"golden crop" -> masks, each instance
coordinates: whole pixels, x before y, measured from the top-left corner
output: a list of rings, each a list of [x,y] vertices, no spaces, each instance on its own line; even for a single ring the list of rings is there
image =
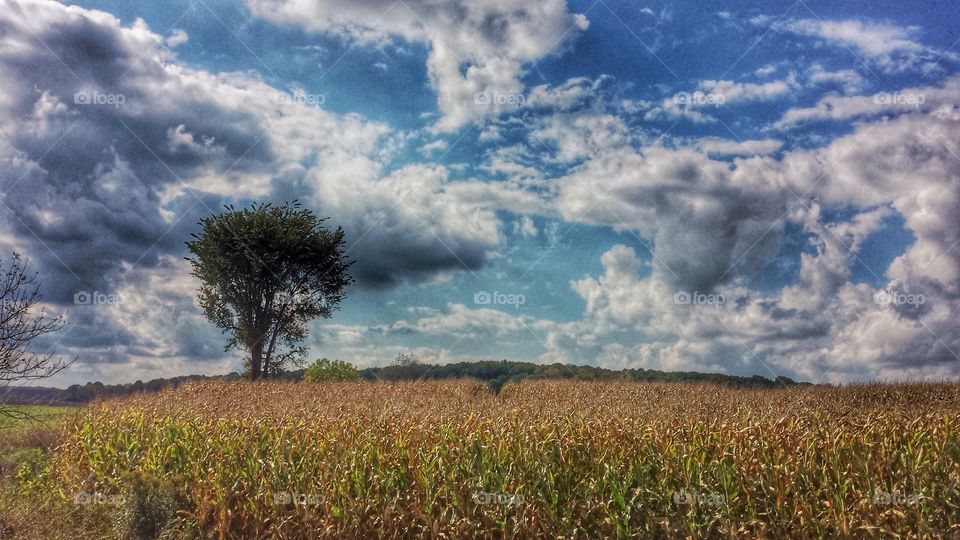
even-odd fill
[[[93,406],[70,426],[55,461],[56,480],[65,493],[121,493],[131,471],[173,481],[186,495],[180,522],[190,534],[212,537],[556,537],[831,537],[960,536],[960,385],[911,384],[742,390],[708,385],[610,382],[531,382],[508,386],[496,397],[481,382],[406,382],[320,384],[207,382]]]

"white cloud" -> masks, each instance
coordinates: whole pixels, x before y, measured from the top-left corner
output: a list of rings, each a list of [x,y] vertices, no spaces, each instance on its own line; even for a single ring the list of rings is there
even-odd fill
[[[358,275],[369,284],[417,283],[448,277],[454,270],[481,268],[503,242],[505,230],[525,238],[556,239],[556,223],[543,223],[541,216],[612,228],[635,240],[634,248],[617,244],[601,257],[603,272],[571,281],[571,289],[587,304],[582,319],[558,324],[518,313],[457,304],[415,311],[416,318],[373,327],[332,325],[321,336],[355,350],[362,362],[374,362],[384,347],[398,347],[404,335],[530,340],[525,325],[545,335],[541,360],[594,361],[610,366],[786,373],[829,381],[868,377],[943,376],[958,373],[960,283],[960,76],[939,86],[908,88],[894,94],[857,95],[867,84],[855,70],[829,70],[817,64],[777,81],[704,80],[693,91],[723,97],[723,103],[621,100],[622,111],[711,123],[710,108],[793,99],[799,81],[833,91],[811,107],[790,109],[774,127],[786,128],[817,119],[864,120],[824,148],[783,153],[781,139],[684,139],[676,149],[602,109],[598,79],[573,78],[560,85],[524,88],[519,76],[537,57],[584,29],[587,21],[557,1],[490,3],[462,0],[448,4],[326,3],[249,0],[259,16],[376,44],[398,37],[429,44],[428,74],[439,98],[439,131],[526,107],[527,141],[489,151],[475,170],[496,177],[452,180],[446,167],[391,162],[421,135],[397,132],[353,114],[332,114],[302,92],[285,93],[246,73],[210,73],[181,64],[171,49],[188,39],[176,31],[164,39],[139,20],[127,28],[111,15],[50,2],[24,1],[21,9],[0,13],[0,73],[9,84],[0,89],[0,176],[13,212],[0,237],[27,243],[45,269],[56,269],[59,303],[80,287],[111,287],[130,300],[112,310],[78,310],[73,317],[83,331],[66,343],[69,352],[89,351],[93,360],[125,365],[118,373],[162,359],[181,369],[227,364],[190,301],[195,282],[183,276],[182,241],[195,218],[233,198],[298,199],[346,228]],[[914,30],[863,22],[792,21],[779,30],[849,46],[885,71],[930,66],[932,51],[917,44]],[[893,216],[899,216],[916,240],[874,279],[880,286],[850,282],[860,247]],[[777,290],[756,290],[754,277],[781,251],[786,222],[801,229],[808,248],[798,255],[798,281]],[[515,118],[489,122],[479,137],[484,142],[503,140],[521,125]],[[677,291],[724,295],[720,306],[674,303]],[[873,299],[877,293],[925,295],[922,306],[881,305]],[[124,96],[123,106],[85,106],[74,99],[78,93]],[[424,358],[444,361],[459,357],[447,348],[417,346]],[[429,156],[448,147],[440,138],[418,148]],[[112,60],[95,73],[90,70],[92,52]],[[23,227],[27,227],[58,255],[51,257]],[[841,220],[825,218],[836,207],[851,212]],[[516,214],[503,224],[497,216],[503,209]],[[769,65],[754,74],[766,78],[776,72]]]
[[[491,142],[498,141],[502,139],[501,131],[500,127],[494,124],[491,124],[484,127],[483,131],[479,134],[479,140],[482,142]]]
[[[525,100],[525,106],[533,108],[544,108],[552,110],[570,110],[594,98],[596,90],[603,80],[592,81],[584,76],[570,79],[557,87],[551,87],[547,85],[539,85],[531,89]]]
[[[671,150],[653,145],[639,152],[626,148],[607,149],[558,182],[557,206],[565,220],[585,222],[635,232],[654,244],[654,269],[664,280],[686,290],[707,290],[744,272],[761,268],[762,261],[777,250],[783,230],[778,221],[786,211],[788,196],[777,183],[762,177],[755,177],[738,168],[732,171],[727,163],[708,159],[703,153],[688,149]]]
[[[513,314],[496,309],[484,308],[469,308],[463,304],[453,303],[448,305],[446,311],[430,310],[427,315],[412,322],[399,321],[377,330],[389,333],[414,331],[418,333],[448,336],[455,336],[460,339],[480,339],[484,337],[497,336],[522,332],[524,325],[535,325],[537,320],[525,315]]]
[[[499,209],[506,210],[518,214],[533,213],[543,215],[549,215],[553,213],[548,199],[537,193],[537,186],[544,186],[541,181],[522,178],[502,181],[484,181],[474,180],[455,182],[448,184],[445,189],[445,193],[460,203],[469,207],[482,209],[492,212]]]
[[[813,107],[795,108],[787,110],[779,120],[772,125],[776,129],[788,129],[807,122],[822,120],[847,120],[855,118],[870,118],[885,115],[893,115],[915,113],[925,113],[938,108],[955,104],[960,93],[960,76],[953,76],[944,81],[941,87],[915,87],[892,91],[878,92],[872,95],[862,95],[848,96],[828,95],[822,98]]]
[[[754,73],[757,77],[761,77],[764,78],[771,75],[777,71],[777,67],[773,65],[765,65],[755,70]]]
[[[693,91],[682,91],[665,98],[658,104],[635,102],[626,102],[625,106],[648,108],[644,118],[648,120],[655,120],[685,118],[695,123],[703,124],[712,123],[717,120],[708,112],[718,110],[723,107],[734,106],[738,104],[760,101],[769,101],[788,98],[791,93],[799,87],[792,73],[787,79],[770,81],[762,83],[738,82],[727,80],[702,80]]]
[[[812,19],[785,21],[781,28],[797,34],[819,37],[829,41],[839,42],[856,48],[862,53],[871,57],[884,57],[900,51],[919,52],[924,47],[910,38],[916,29],[905,28],[879,23],[856,20],[844,20],[836,21]]]
[[[762,83],[745,83],[726,80],[705,80],[700,82],[699,89],[706,93],[723,96],[724,103],[732,103],[758,101],[767,101],[780,98],[789,93],[796,88],[796,82],[790,78],[785,80],[778,80]]]
[[[863,90],[866,84],[862,76],[857,72],[851,69],[846,69],[831,71],[824,68],[819,64],[815,64],[807,70],[805,75],[808,84],[815,85],[837,85],[841,87],[844,94],[853,94]]]
[[[715,363],[725,371],[766,372],[834,382],[866,378],[937,378],[960,373],[960,332],[952,322],[960,312],[960,231],[960,114],[957,107],[945,107],[926,115],[908,115],[884,123],[866,124],[821,150],[791,152],[781,162],[766,158],[739,159],[731,173],[689,153],[650,149],[625,167],[632,171],[619,182],[602,185],[603,173],[580,180],[574,174],[565,189],[578,190],[587,184],[606,195],[601,209],[580,219],[618,223],[653,240],[653,272],[642,278],[642,262],[631,247],[616,246],[603,256],[604,275],[572,282],[572,287],[587,303],[584,320],[551,328],[545,358],[569,358],[589,354],[625,366],[702,369]],[[684,277],[711,266],[720,255],[709,248],[726,241],[740,214],[720,212],[767,191],[768,205],[777,200],[778,184],[799,193],[812,189],[808,200],[783,217],[803,227],[815,251],[800,254],[799,281],[771,294],[747,289],[737,280],[697,289],[677,283],[662,259],[680,269]],[[891,264],[879,289],[849,281],[863,241],[878,230],[895,209],[917,240]],[[722,305],[675,304],[672,297],[678,290],[711,292],[726,297]],[[824,223],[818,198],[825,204],[865,208],[845,221]],[[573,204],[592,205],[590,196],[577,190],[568,198],[564,194],[557,200],[571,220],[578,216]],[[877,303],[877,295],[922,295],[927,301],[919,305]],[[709,190],[712,182],[741,186],[741,193]],[[683,209],[670,201],[699,201]],[[677,249],[689,256],[678,260]],[[755,220],[763,214],[747,211]],[[725,246],[723,253],[738,251]],[[665,227],[672,233],[659,236]]]
[[[516,224],[517,231],[522,235],[526,237],[535,237],[539,235],[539,231],[536,226],[533,220],[530,216],[521,216],[521,219]]]
[[[420,150],[423,155],[429,156],[436,152],[441,152],[445,150],[449,147],[449,143],[442,139],[438,139],[422,146]]]
[[[422,0],[396,3],[386,0],[359,3],[351,1],[307,2],[292,0],[246,0],[255,15],[273,21],[301,26],[313,31],[340,33],[370,43],[383,42],[397,36],[413,41],[427,42],[432,47],[427,62],[429,77],[438,97],[438,105],[442,114],[435,127],[441,131],[452,131],[468,123],[517,109],[521,105],[524,89],[519,79],[526,65],[562,47],[588,26],[586,16],[569,12],[564,0],[507,0],[494,2],[483,0],[461,0],[439,3]]]
[[[531,142],[538,145],[543,144],[553,145],[556,149],[553,155],[556,160],[565,163],[573,162],[600,153],[609,148],[621,147],[629,143],[631,136],[629,129],[621,118],[608,114],[582,113],[562,113],[548,116],[541,120],[530,135]]]
[[[708,154],[729,155],[761,155],[774,153],[782,147],[783,141],[773,139],[751,140],[737,141],[712,137],[699,139],[695,142],[695,146],[701,151]]]
[[[187,42],[189,38],[187,33],[183,30],[178,28],[174,28],[170,33],[164,40],[165,45],[170,48],[174,48],[179,46]]]
[[[886,72],[896,72],[912,69],[928,71],[936,68],[937,62],[943,58],[956,59],[956,55],[926,47],[916,41],[917,27],[903,27],[871,21],[853,19],[841,20],[795,19],[772,24],[772,29],[797,35],[817,38],[833,45],[848,48],[855,54]],[[768,21],[755,21],[765,25]]]

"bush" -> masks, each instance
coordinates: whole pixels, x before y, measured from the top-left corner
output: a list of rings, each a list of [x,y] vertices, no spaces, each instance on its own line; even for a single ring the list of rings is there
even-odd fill
[[[171,481],[163,481],[144,473],[134,473],[129,476],[130,481],[129,488],[122,498],[122,502],[116,515],[116,526],[122,539],[154,539],[159,536],[167,524],[173,520],[184,502]]]
[[[358,370],[350,363],[345,361],[337,360],[331,361],[323,358],[317,360],[306,369],[304,373],[304,380],[308,382],[343,381],[355,381],[361,379]]]
[[[18,451],[11,456],[10,461],[14,464],[15,476],[18,488],[25,492],[45,492],[50,486],[50,467],[47,454],[41,448],[31,448]]]

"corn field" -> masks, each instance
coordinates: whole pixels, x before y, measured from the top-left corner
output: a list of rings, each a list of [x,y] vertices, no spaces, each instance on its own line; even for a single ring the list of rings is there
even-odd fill
[[[388,537],[742,537],[787,538],[852,536],[873,538],[960,537],[960,385],[910,384],[746,390],[694,384],[542,381],[508,385],[496,396],[478,381],[356,383],[206,382],[92,406],[67,427],[64,442],[54,454],[53,481],[65,498],[81,492],[105,497],[127,493],[131,483],[147,477],[176,491],[179,512],[168,528],[177,537],[238,538]]]

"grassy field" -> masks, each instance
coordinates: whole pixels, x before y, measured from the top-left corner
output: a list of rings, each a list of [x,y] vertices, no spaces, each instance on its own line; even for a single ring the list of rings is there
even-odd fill
[[[0,434],[37,428],[37,424],[57,425],[66,417],[76,412],[76,407],[39,405],[0,405]]]
[[[828,537],[960,537],[960,386],[941,384],[739,390],[717,386],[655,383],[533,382],[507,386],[498,397],[476,382],[356,383],[324,384],[219,382],[192,384],[174,390],[95,405],[63,423],[57,448],[15,480],[26,500],[43,500],[70,514],[63,527],[46,530],[46,537],[79,537],[92,530],[101,536],[256,538],[367,537]]]
[[[0,539],[14,538],[31,539],[84,539],[105,538],[114,532],[110,517],[105,513],[77,507],[67,500],[46,481],[49,476],[48,465],[61,438],[65,426],[78,412],[78,407],[25,405],[0,405],[0,494]]]

